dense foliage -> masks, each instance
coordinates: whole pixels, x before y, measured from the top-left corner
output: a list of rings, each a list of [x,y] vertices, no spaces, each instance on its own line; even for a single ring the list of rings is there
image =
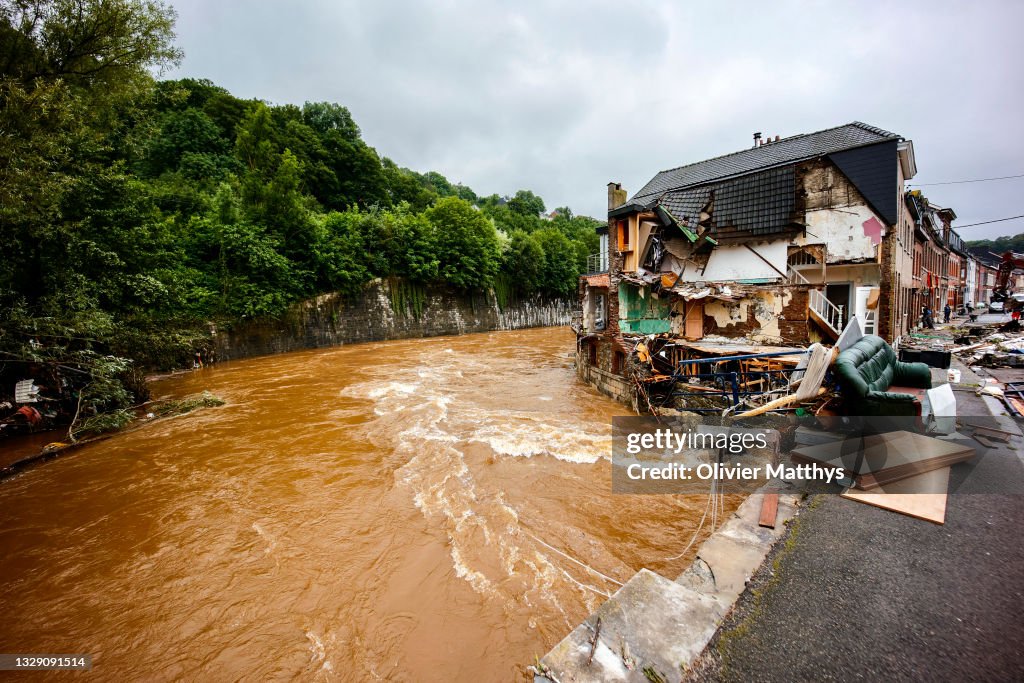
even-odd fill
[[[991,254],[1000,255],[1008,251],[1019,253],[1024,253],[1024,233],[1012,236],[1002,236],[991,240],[987,239],[966,241],[965,244],[971,252],[991,257]]]
[[[44,319],[49,333],[101,342],[104,349],[163,365],[190,355],[188,339],[201,336],[205,323],[278,316],[296,300],[335,289],[355,296],[371,277],[397,277],[423,284],[444,283],[466,290],[492,287],[498,277],[518,295],[570,296],[587,255],[596,250],[595,221],[561,209],[549,221],[542,198],[525,189],[510,197],[483,197],[435,172],[416,173],[382,157],[361,138],[360,129],[345,106],[323,102],[277,106],[238,98],[207,80],[156,81],[150,75],[181,57],[173,45],[173,10],[157,0],[0,0],[0,224],[0,303],[7,340],[33,333]]]
[[[465,290],[500,289],[503,304],[513,297],[572,295],[588,254],[597,250],[596,222],[563,208],[546,217],[543,199],[524,189],[509,197],[483,197],[435,172],[417,173],[381,156],[362,139],[359,127],[345,106],[324,102],[278,105],[238,98],[207,80],[157,80],[154,76],[181,58],[173,43],[174,10],[160,0],[0,0],[0,403],[18,378],[45,377],[50,395],[60,396],[44,410],[74,412],[81,419],[121,411],[145,398],[138,367],[181,366],[208,342],[210,325],[280,316],[295,301],[332,290],[356,297],[371,278],[390,278],[418,301],[426,285],[443,284]]]

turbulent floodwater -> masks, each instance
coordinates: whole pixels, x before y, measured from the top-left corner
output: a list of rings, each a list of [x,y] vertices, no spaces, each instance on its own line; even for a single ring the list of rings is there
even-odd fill
[[[1,651],[93,654],[93,677],[105,680],[319,680],[484,681],[523,680],[525,666],[560,640],[618,586],[568,559],[553,547],[621,583],[643,566],[674,578],[692,558],[667,559],[684,549],[704,511],[705,498],[613,495],[610,491],[610,418],[625,409],[576,381],[568,355],[574,344],[569,330],[552,328],[349,346],[227,363],[158,382],[153,394],[181,396],[209,389],[229,405],[160,421],[37,467],[0,484]]]

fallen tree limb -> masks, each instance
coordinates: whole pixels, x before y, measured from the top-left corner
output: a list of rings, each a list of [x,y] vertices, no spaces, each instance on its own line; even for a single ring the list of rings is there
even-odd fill
[[[734,416],[737,419],[757,416],[773,410],[810,399],[802,399],[796,394],[792,394],[771,401],[757,408]],[[820,396],[826,393],[826,388],[819,388],[815,396]]]

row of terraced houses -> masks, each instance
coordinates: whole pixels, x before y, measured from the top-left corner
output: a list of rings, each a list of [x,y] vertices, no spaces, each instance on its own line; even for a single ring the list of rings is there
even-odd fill
[[[993,266],[969,254],[954,227],[955,211],[932,202],[920,192],[905,189],[917,172],[913,141],[860,121],[821,131],[784,138],[755,135],[752,148],[659,172],[632,196],[616,182],[608,185],[608,222],[601,232],[601,253],[593,256],[591,272],[580,278],[580,308],[575,325],[578,337],[578,365],[584,373],[619,375],[636,336],[665,334],[683,340],[728,337],[766,345],[805,345],[815,341],[833,342],[853,315],[863,330],[895,343],[920,324],[925,305],[940,313],[947,303],[954,308],[988,302],[995,279]]]

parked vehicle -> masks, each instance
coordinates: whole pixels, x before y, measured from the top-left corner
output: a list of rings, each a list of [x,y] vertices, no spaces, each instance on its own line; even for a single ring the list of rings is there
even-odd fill
[[[993,301],[989,303],[988,309],[990,313],[1004,313],[1004,305],[1003,301]]]

